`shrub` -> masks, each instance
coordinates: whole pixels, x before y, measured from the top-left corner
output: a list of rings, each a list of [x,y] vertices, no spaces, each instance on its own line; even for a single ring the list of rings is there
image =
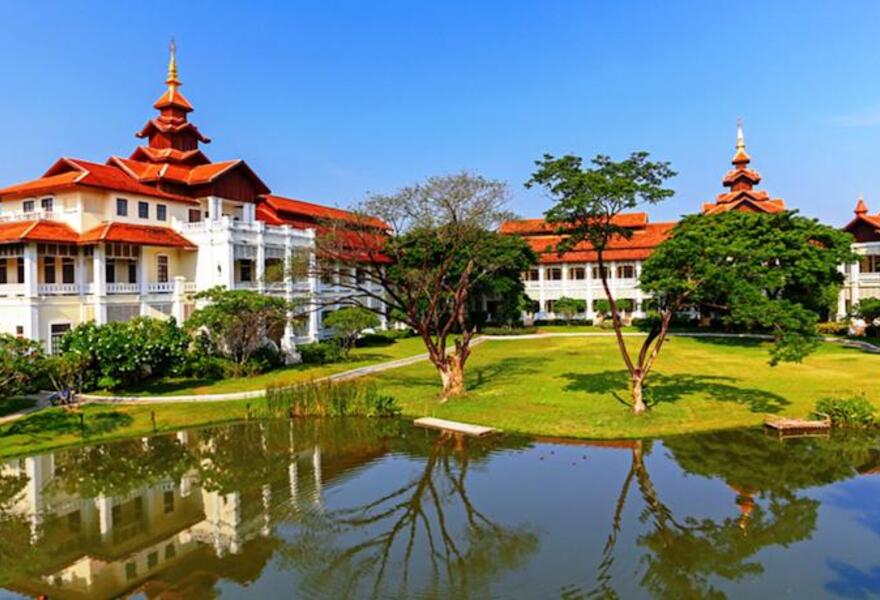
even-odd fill
[[[292,417],[316,416],[321,417],[360,416],[373,417],[392,417],[400,415],[401,410],[394,398],[380,393],[375,383],[358,380],[351,380],[336,382],[325,380],[287,386],[271,386],[266,389],[266,405],[268,414],[275,417],[285,415]]]
[[[299,346],[298,348],[303,363],[308,364],[327,364],[341,361],[343,357],[342,351],[339,345],[334,341],[320,341]]]
[[[249,375],[261,374],[283,366],[285,361],[283,355],[274,344],[266,344],[253,353],[245,364],[245,372]]]
[[[355,341],[355,347],[381,347],[390,345],[394,343],[396,339],[382,333],[369,333],[363,335]]]
[[[822,335],[845,335],[848,330],[848,324],[844,321],[837,321],[835,322],[825,322],[817,324],[817,332]]]
[[[9,398],[33,391],[37,378],[42,374],[45,358],[41,346],[36,342],[6,334],[0,334],[0,398]]]
[[[851,427],[867,427],[876,424],[875,409],[871,403],[863,396],[856,395],[842,398],[824,398],[818,402],[816,408],[817,412],[828,414],[834,426]]]
[[[523,335],[537,333],[537,327],[532,327],[523,326],[519,327],[485,327],[480,332],[486,335],[500,336],[511,335],[511,336],[518,335]]]
[[[97,388],[113,390],[130,386],[146,378],[177,372],[184,364],[190,337],[172,320],[161,320],[140,317],[126,322],[114,322],[99,326],[92,322],[83,323],[71,330],[62,338],[60,346],[63,354],[74,353],[83,357],[82,387],[86,391]]]
[[[334,337],[337,341],[343,355],[346,356],[363,330],[378,327],[380,323],[378,316],[368,309],[361,307],[344,307],[329,314],[324,320],[324,325],[333,329]]]

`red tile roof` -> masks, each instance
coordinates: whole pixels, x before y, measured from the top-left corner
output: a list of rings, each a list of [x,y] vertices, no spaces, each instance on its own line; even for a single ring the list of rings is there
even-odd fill
[[[272,224],[289,224],[298,228],[315,227],[316,221],[322,220],[342,222],[385,230],[389,229],[389,225],[374,217],[365,217],[353,212],[298,200],[272,195],[266,195],[258,206],[257,211],[258,218]]]
[[[41,178],[0,189],[0,197],[21,197],[66,190],[78,187],[89,187],[136,194],[192,204],[194,199],[167,193],[139,182],[117,166],[100,164],[79,159],[63,158],[57,161]]]
[[[161,95],[154,104],[154,108],[161,110],[163,108],[171,106],[174,106],[188,112],[193,110],[193,106],[191,104],[180,92],[176,87],[169,87],[169,89]]]
[[[611,261],[634,260],[643,260],[650,256],[651,252],[668,237],[675,223],[667,222],[646,225],[644,229],[636,230],[630,239],[618,237],[613,240],[603,254],[604,260]],[[539,261],[544,264],[553,264],[567,262],[595,262],[598,258],[597,253],[589,242],[581,242],[575,248],[560,255],[555,249],[565,236],[555,235],[540,235],[538,236],[526,236],[525,240],[539,256]]]
[[[500,227],[500,232],[507,234],[528,234],[555,233],[560,228],[560,224],[552,224],[548,223],[543,219],[524,219],[509,221],[502,223]],[[621,227],[636,228],[645,227],[648,223],[648,217],[647,213],[641,212],[635,213],[623,213],[614,218],[613,223]]]
[[[139,225],[115,222],[105,222],[83,233],[79,238],[79,243],[85,245],[101,242],[127,243],[129,244],[183,248],[189,250],[195,250],[196,246],[188,240],[170,228],[153,226]]]
[[[4,223],[0,223],[0,244],[16,243],[24,241],[41,241],[61,243],[78,243],[79,237],[76,232],[66,224],[47,220],[35,220],[31,221],[24,221]]]

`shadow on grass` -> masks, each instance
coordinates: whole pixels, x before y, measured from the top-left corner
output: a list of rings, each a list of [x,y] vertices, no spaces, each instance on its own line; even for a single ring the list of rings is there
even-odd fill
[[[716,347],[737,348],[758,348],[762,346],[771,343],[771,340],[750,338],[709,337],[697,336],[681,336],[703,344],[708,344]]]
[[[468,391],[478,390],[488,385],[497,385],[501,383],[507,378],[515,378],[525,375],[539,373],[542,364],[549,362],[550,358],[538,357],[509,357],[493,362],[486,366],[472,368],[466,382]]]
[[[14,413],[18,411],[33,407],[35,405],[35,401],[30,398],[18,397],[16,398],[0,399],[0,417]]]
[[[0,437],[19,435],[47,435],[56,436],[73,434],[88,437],[95,435],[109,433],[128,426],[133,422],[133,417],[127,414],[116,411],[92,413],[88,411],[72,412],[58,409],[41,412],[12,423],[1,433]]]
[[[777,394],[760,389],[739,387],[735,383],[740,380],[733,377],[685,374],[669,376],[656,372],[649,375],[645,385],[645,395],[650,406],[665,402],[673,403],[692,395],[702,395],[711,400],[736,403],[747,406],[751,412],[778,413],[790,402]],[[578,391],[597,394],[612,394],[619,401],[628,405],[629,376],[626,370],[617,370],[592,373],[565,373],[561,376],[569,381],[564,389],[568,391]]]

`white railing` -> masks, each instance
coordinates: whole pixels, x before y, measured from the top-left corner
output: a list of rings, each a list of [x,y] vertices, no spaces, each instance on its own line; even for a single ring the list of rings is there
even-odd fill
[[[188,281],[184,283],[183,291],[186,293],[195,293],[197,290],[197,286],[196,282],[194,282]]]
[[[106,294],[140,294],[140,284],[136,283],[108,283],[106,286]]]
[[[198,221],[196,222],[192,222],[182,223],[180,226],[180,231],[184,233],[197,233],[202,232],[207,230],[208,222],[206,221]]]
[[[78,208],[70,208],[68,209],[56,210],[50,211],[38,210],[26,212],[19,211],[0,214],[0,222],[12,222],[42,220],[60,220],[65,215],[78,213]]]
[[[234,289],[241,290],[251,290],[257,288],[256,282],[241,281],[234,283]]]
[[[25,293],[25,284],[0,284],[0,296],[23,296]]]
[[[174,289],[174,283],[169,281],[170,282],[151,282],[147,284],[147,289],[148,293],[153,294],[164,294],[173,293]]]
[[[38,284],[37,291],[39,295],[80,295],[82,287],[79,283],[52,283],[50,284]]]

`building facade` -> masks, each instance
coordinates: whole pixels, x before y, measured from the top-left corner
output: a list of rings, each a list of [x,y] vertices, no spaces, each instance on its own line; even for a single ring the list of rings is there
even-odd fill
[[[556,319],[554,305],[562,296],[585,301],[586,311],[581,317],[593,320],[602,313],[602,301],[607,301],[607,296],[602,285],[596,250],[586,241],[561,254],[555,249],[565,236],[564,230],[541,219],[507,221],[501,227],[502,233],[523,236],[540,259],[538,264],[524,275],[526,293],[534,304],[528,316],[539,319]],[[650,223],[646,212],[619,214],[616,224],[629,230],[631,235],[613,239],[604,253],[610,291],[621,306],[626,316],[641,317],[645,315],[645,302],[648,298],[638,287],[643,263],[668,236],[676,222]],[[732,210],[769,213],[785,210],[785,202],[755,187],[761,180],[760,174],[750,167],[751,158],[746,151],[741,123],[738,127],[736,149],[732,162],[733,167],[721,181],[728,191],[718,194],[714,202],[702,204],[702,214],[715,214]]]
[[[293,256],[302,251],[314,261],[314,234],[324,220],[355,223],[356,217],[345,211],[275,195],[243,160],[212,162],[200,148],[211,141],[187,118],[194,108],[181,92],[173,46],[164,93],[153,105],[158,112],[136,135],[146,141],[127,157],[111,156],[104,164],[61,157],[40,178],[0,189],[0,332],[38,339],[52,352],[65,332],[80,323],[123,321],[136,316],[173,317],[182,323],[195,308],[194,293],[219,285],[231,289],[249,289],[285,297],[308,313],[307,323],[286,329],[281,345],[295,355],[295,344],[315,340],[325,335],[320,307],[326,306],[338,291],[337,281],[321,281],[312,276],[297,277],[289,266]]]
[[[865,298],[880,298],[880,213],[872,216],[864,200],[860,197],[855,208],[854,217],[843,229],[855,237],[853,249],[859,256],[858,260],[841,268],[846,278],[839,298],[838,317],[841,318],[848,314],[853,307]]]

